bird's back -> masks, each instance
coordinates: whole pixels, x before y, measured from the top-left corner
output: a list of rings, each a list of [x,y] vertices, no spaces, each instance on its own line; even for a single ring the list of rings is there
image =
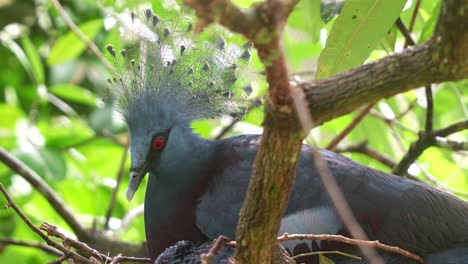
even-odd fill
[[[376,240],[389,245],[397,246],[423,256],[430,256],[430,263],[446,263],[439,261],[447,256],[456,256],[468,262],[468,205],[460,199],[417,182],[393,175],[387,174],[360,164],[338,154],[325,150],[319,150],[320,155],[326,160],[330,169],[355,216],[371,240]],[[200,200],[197,211],[197,226],[209,237],[215,237],[222,234],[234,238],[239,213],[247,188],[260,137],[251,135],[245,135],[220,141],[217,156],[218,161],[223,160],[224,168],[221,174],[214,181]],[[350,236],[337,215],[312,160],[313,148],[304,144],[299,160],[296,178],[288,206],[282,221],[280,232],[312,234],[339,234]],[[306,249],[318,250],[347,249],[348,247],[327,241],[320,242],[308,242]],[[288,241],[283,244],[292,253],[299,253],[304,250],[303,242]],[[457,247],[461,248],[455,251],[449,250]],[[440,251],[443,256],[438,258]]]

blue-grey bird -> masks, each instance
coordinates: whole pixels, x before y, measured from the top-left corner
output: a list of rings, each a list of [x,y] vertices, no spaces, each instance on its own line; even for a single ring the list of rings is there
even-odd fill
[[[251,86],[245,85],[242,71],[250,56],[248,47],[229,45],[221,38],[214,38],[207,33],[194,37],[191,31],[192,27],[185,15],[176,15],[177,19],[166,21],[147,9],[141,18],[133,17],[132,29],[139,39],[140,47],[138,53],[123,50],[117,53],[110,45],[108,49],[115,62],[114,78],[110,80],[118,107],[129,127],[131,139],[131,164],[130,181],[126,195],[131,200],[145,175],[150,174],[146,189],[144,218],[149,255],[153,261],[167,248],[182,239],[196,244],[183,244],[171,249],[166,259],[175,258],[167,263],[183,263],[184,256],[181,252],[197,252],[196,243],[204,243],[220,235],[234,238],[238,216],[245,195],[259,143],[260,135],[245,135],[219,140],[204,139],[191,130],[191,121],[243,112],[249,102],[246,96],[252,91]],[[399,247],[424,257],[428,264],[468,263],[468,204],[458,198],[420,183],[373,169],[330,151],[318,150],[330,169],[355,216],[371,240],[378,240],[385,244]],[[280,233],[327,234],[349,235],[330,200],[311,157],[314,148],[303,144],[297,168],[297,175],[287,209],[281,222]],[[357,248],[330,241],[287,241],[282,244],[292,255],[307,251],[339,250],[361,256]],[[407,259],[398,255],[381,252],[387,263],[412,263]],[[360,261],[329,255],[336,263],[366,263],[365,259]],[[308,257],[304,262],[315,263],[317,257]]]

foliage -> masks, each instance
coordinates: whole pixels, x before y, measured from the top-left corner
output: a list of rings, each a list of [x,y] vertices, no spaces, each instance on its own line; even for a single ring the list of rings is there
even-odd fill
[[[13,1],[0,13],[20,9],[22,14],[0,16],[0,59],[1,72],[0,79],[0,145],[33,169],[69,204],[82,224],[103,229],[106,213],[127,140],[127,129],[118,114],[99,99],[105,96],[106,80],[109,75],[106,68],[66,24],[50,1],[39,1],[27,4]],[[354,19],[352,4],[370,7],[377,1],[350,1],[344,4],[341,15],[330,19],[343,3],[339,1],[322,1],[322,17],[329,21],[325,24],[318,11],[320,0],[301,1],[289,19],[283,40],[290,71],[306,79],[314,79],[315,69],[319,69],[318,77],[323,78],[368,61],[372,61],[402,49],[404,38],[392,23],[399,15],[405,25],[409,25],[415,8],[414,1],[409,1],[403,9],[404,1],[386,1],[388,6],[382,7],[361,21],[361,25],[369,25],[367,29],[349,22]],[[339,149],[367,140],[369,147],[383,153],[395,162],[399,161],[411,143],[417,139],[417,131],[424,129],[426,104],[424,89],[417,89],[379,102],[363,120],[339,145]],[[161,1],[104,1],[63,1],[64,7],[78,28],[104,52],[107,44],[112,43],[117,51],[130,43],[120,38],[119,27],[114,18],[119,14],[143,7],[152,7],[157,14],[165,8]],[[464,152],[432,147],[418,159],[418,165],[410,167],[410,174],[435,186],[442,185],[464,197],[468,190],[468,156]],[[6,186],[17,203],[36,224],[46,221],[65,229],[69,228],[38,192],[4,165],[0,163],[0,182]],[[440,128],[468,117],[468,80],[455,83],[444,83],[434,87],[434,127]],[[110,224],[110,232],[120,239],[137,242],[144,240],[142,215],[125,229],[121,228],[122,220],[130,209],[142,203],[144,192],[139,191],[130,205],[126,200],[122,188],[118,193]],[[427,40],[434,27],[440,5],[440,0],[423,1],[418,11],[412,32],[413,37],[420,42]],[[27,241],[41,240],[10,210],[0,210],[0,237],[12,237]],[[35,249],[10,246],[4,248],[0,243],[0,263],[44,263],[55,258]],[[307,139],[307,143],[324,147],[349,124],[357,113],[351,113],[329,122],[311,132]],[[260,132],[264,113],[254,109],[225,136]],[[225,118],[220,120],[201,120],[192,125],[204,137],[213,138],[232,120]],[[390,168],[362,153],[350,152],[345,154],[362,163],[389,172]],[[260,80],[254,86],[257,97],[265,93],[266,85]],[[456,141],[468,141],[468,133],[460,132],[450,138]],[[359,53],[359,57],[349,61],[342,59],[342,55]],[[261,68],[259,58],[253,58],[253,68]],[[249,6],[251,1],[237,0],[240,5]],[[129,180],[125,176],[120,186],[126,186]],[[129,162],[127,158],[124,170],[128,172]],[[336,43],[352,43],[337,47]],[[4,199],[0,198],[0,205],[4,205]]]

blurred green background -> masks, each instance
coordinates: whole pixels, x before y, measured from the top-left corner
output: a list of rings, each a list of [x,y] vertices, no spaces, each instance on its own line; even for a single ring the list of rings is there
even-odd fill
[[[52,3],[46,0],[26,1],[0,0],[0,145],[39,174],[73,210],[83,225],[103,229],[105,217],[127,140],[127,129],[119,114],[100,99],[106,95],[108,72],[103,64],[69,28]],[[386,155],[391,160],[398,163],[411,143],[417,139],[417,132],[424,128],[426,103],[424,89],[417,89],[379,102],[357,127],[339,144],[338,149],[345,150],[350,146],[367,141],[368,147]],[[336,0],[323,1],[300,1],[290,17],[284,36],[284,46],[290,72],[305,80],[313,80],[319,59],[343,1]],[[81,1],[60,1],[67,13],[84,34],[104,53],[107,44],[112,43],[117,51],[129,44],[122,39],[116,16],[149,6],[157,13],[167,9],[167,1],[143,1],[85,0]],[[425,152],[410,169],[410,174],[430,184],[453,192],[464,200],[468,195],[468,153],[433,147]],[[5,185],[19,206],[35,224],[46,221],[68,231],[68,226],[39,193],[20,177],[7,168],[4,164],[0,164],[0,182]],[[468,118],[468,81],[434,85],[434,127],[440,128]],[[129,156],[126,160],[124,179],[118,194],[108,233],[118,239],[137,242],[144,241],[143,216],[138,216],[130,225],[123,227],[122,220],[128,211],[143,203],[144,192],[140,190],[130,204],[125,200]],[[428,39],[433,31],[441,0],[424,0],[419,8],[412,31],[415,39],[420,43]],[[15,238],[27,241],[42,241],[19,218],[11,209],[0,209],[0,238]],[[0,263],[45,263],[56,258],[36,249],[4,245],[0,243]],[[350,113],[312,130],[306,140],[309,144],[324,147],[353,120],[357,113]],[[376,44],[363,59],[372,61],[402,49],[404,40],[397,28],[393,27],[382,37],[375,37]],[[247,133],[260,133],[263,114],[261,108],[251,112],[225,136]],[[195,130],[206,138],[213,138],[232,120],[225,118],[220,120],[202,120],[194,124]],[[391,168],[359,152],[342,152],[346,156],[375,168],[389,172]],[[408,1],[400,17],[409,26],[415,7],[414,1]],[[259,78],[254,82],[255,96],[263,96],[267,85]],[[451,140],[468,142],[467,131],[451,135]],[[262,69],[257,57],[251,62],[254,69]],[[237,4],[248,7],[252,1],[237,0]],[[7,203],[2,196],[0,203],[1,208]],[[364,39],[372,37],[370,33],[364,33]]]

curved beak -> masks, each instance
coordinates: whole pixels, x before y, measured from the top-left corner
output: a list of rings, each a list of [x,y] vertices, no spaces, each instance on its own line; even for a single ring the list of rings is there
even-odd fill
[[[132,168],[130,172],[130,179],[129,184],[127,188],[126,195],[127,201],[131,201],[141,182],[144,177],[147,173],[147,167],[146,163],[140,168]]]

